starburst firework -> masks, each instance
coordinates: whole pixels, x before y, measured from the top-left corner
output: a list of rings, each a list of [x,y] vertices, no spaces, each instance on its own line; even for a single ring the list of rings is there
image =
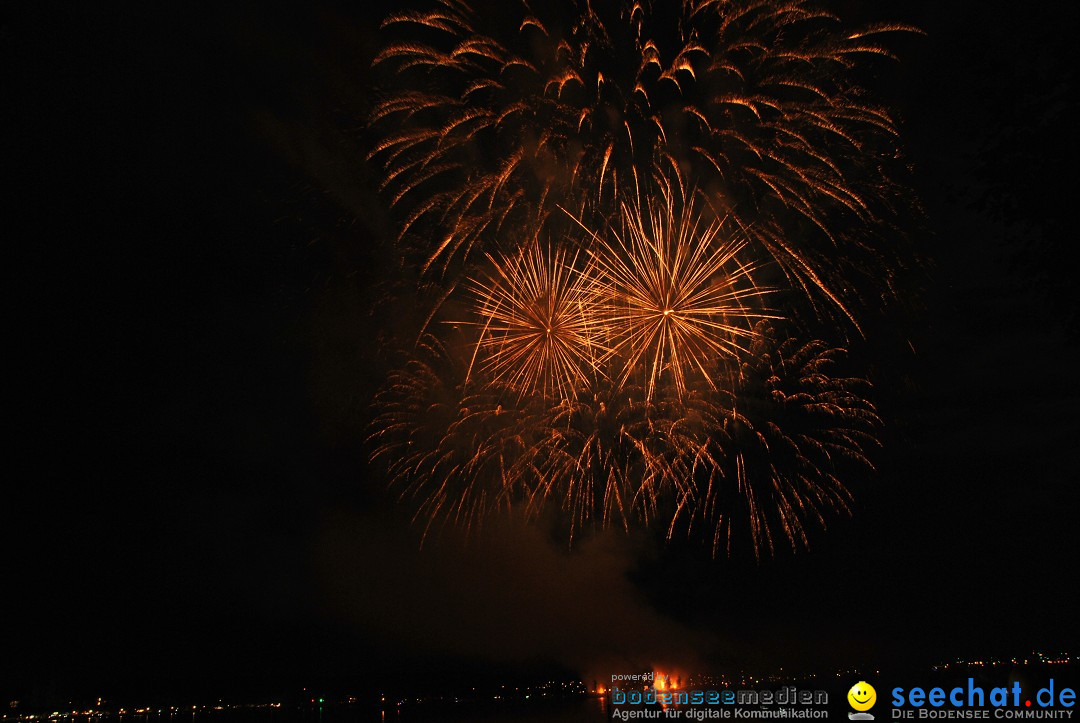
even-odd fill
[[[707,535],[716,553],[748,538],[757,554],[808,544],[810,529],[851,508],[847,475],[868,468],[880,421],[864,380],[832,374],[842,352],[839,344],[800,340],[801,334],[850,340],[870,297],[889,299],[900,263],[887,235],[905,199],[890,170],[898,155],[895,123],[858,85],[863,59],[890,54],[874,38],[907,27],[885,24],[853,31],[809,0],[686,0],[670,3],[570,0],[500,3],[478,10],[463,0],[435,0],[431,10],[398,12],[382,25],[391,39],[374,63],[394,78],[371,115],[380,137],[370,156],[386,169],[383,186],[400,221],[400,242],[438,298],[412,360],[394,372],[378,398],[370,442],[403,493],[417,496],[421,516],[470,525],[492,510],[518,505],[533,514],[553,503],[564,511],[572,534],[586,524],[662,520],[670,537],[682,529]]]
[[[706,222],[688,202],[683,207],[668,193],[644,204],[621,205],[621,229],[611,233],[609,241],[596,244],[590,255],[598,268],[598,308],[618,369],[613,370],[621,384],[636,372],[643,374],[647,397],[652,399],[658,385],[668,379],[680,396],[685,393],[689,379],[695,376],[710,380],[710,370],[719,362],[734,360],[749,338],[754,319],[769,316],[760,304],[768,289],[760,288],[753,279],[754,266],[740,259],[746,245],[743,234],[724,218]]]
[[[578,259],[564,250],[543,249],[539,244],[532,244],[510,258],[489,257],[488,273],[471,280],[469,291],[475,306],[479,334],[474,359],[493,380],[510,384],[522,395],[532,393],[547,398],[570,398],[586,382],[590,373],[594,373],[603,350],[597,337],[598,323],[594,306],[590,269],[576,269]]]

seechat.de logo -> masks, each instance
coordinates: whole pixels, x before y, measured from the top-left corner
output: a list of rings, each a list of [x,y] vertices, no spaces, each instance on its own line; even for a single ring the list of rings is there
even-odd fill
[[[1038,719],[1071,718],[1075,700],[1075,691],[1050,679],[1047,685],[1033,692],[1024,690],[1019,682],[1013,681],[1011,686],[985,689],[969,677],[966,685],[949,688],[935,687],[928,689],[921,687],[904,688],[898,687],[892,689],[892,719],[989,719]]]

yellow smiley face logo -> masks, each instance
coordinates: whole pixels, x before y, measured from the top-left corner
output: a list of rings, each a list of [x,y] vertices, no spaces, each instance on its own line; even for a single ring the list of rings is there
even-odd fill
[[[860,681],[853,686],[849,691],[847,696],[849,703],[854,710],[859,711],[866,711],[873,707],[876,701],[876,692],[874,688],[864,681]]]

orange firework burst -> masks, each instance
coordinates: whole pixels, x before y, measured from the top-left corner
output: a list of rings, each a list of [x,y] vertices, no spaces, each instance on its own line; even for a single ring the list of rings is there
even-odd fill
[[[617,213],[616,199],[639,178],[661,188],[672,177],[733,217],[747,232],[758,253],[773,259],[814,310],[836,312],[858,327],[851,274],[859,273],[861,284],[888,288],[891,270],[881,234],[905,196],[890,176],[897,156],[896,126],[888,110],[871,102],[859,83],[859,68],[874,57],[892,57],[879,40],[883,34],[915,29],[889,23],[851,30],[812,1],[688,0],[661,3],[617,2],[601,6],[579,0],[497,3],[479,12],[462,0],[436,0],[429,10],[396,12],[382,26],[390,40],[374,62],[393,77],[370,120],[385,132],[370,156],[386,166],[384,185],[392,206],[402,213],[401,238],[409,240],[425,269],[461,270],[475,250],[503,246],[508,233],[528,244],[557,229],[560,206],[597,228]]]
[[[381,411],[373,428],[374,457],[384,458],[403,493],[416,495],[429,522],[441,517],[469,527],[489,511],[517,506],[534,515],[551,501],[565,509],[570,535],[594,519],[602,522],[665,519],[669,537],[681,527],[709,529],[714,551],[728,550],[738,535],[750,539],[756,555],[775,552],[777,539],[806,545],[810,525],[825,525],[826,513],[847,511],[850,494],[841,477],[846,467],[870,467],[865,451],[875,443],[876,411],[861,394],[865,381],[829,375],[840,351],[821,342],[778,341],[768,321],[781,318],[760,306],[767,291],[754,282],[755,266],[741,260],[736,227],[717,217],[707,221],[694,205],[694,194],[660,194],[661,204],[624,203],[618,229],[590,234],[585,249],[574,252],[533,244],[510,256],[488,256],[489,268],[466,284],[474,320],[453,325],[467,336],[451,346],[428,334],[414,359],[394,375],[376,401]]]
[[[808,530],[813,524],[824,528],[831,513],[849,513],[852,493],[844,481],[845,474],[874,468],[867,453],[879,444],[876,434],[882,420],[866,395],[871,387],[865,379],[834,375],[832,371],[845,352],[818,340],[804,343],[792,338],[779,338],[769,322],[760,322],[742,363],[728,370],[732,376],[723,395],[698,398],[691,415],[699,420],[686,444],[695,449],[695,484],[672,521],[672,531],[684,512],[691,527],[699,521],[711,529],[714,553],[722,548],[730,552],[739,533],[753,541],[755,554],[774,553],[777,540],[786,540],[792,548],[809,543]]]
[[[665,524],[669,538],[683,529],[711,538],[714,553],[732,553],[739,540],[748,542],[756,557],[775,554],[778,541],[794,549],[808,544],[811,527],[825,527],[829,516],[850,511],[851,492],[843,477],[856,470],[873,468],[867,453],[878,444],[875,434],[880,422],[864,380],[832,374],[843,352],[820,341],[805,343],[778,337],[768,322],[758,322],[739,362],[714,368],[723,380],[694,379],[681,398],[666,384],[650,400],[633,384],[617,386],[600,378],[575,398],[546,401],[538,396],[521,398],[517,389],[491,381],[464,383],[466,345],[456,352],[427,335],[412,361],[394,373],[377,400],[380,412],[371,429],[372,459],[384,459],[400,493],[419,500],[418,513],[429,527],[438,518],[468,528],[493,511],[517,508],[528,517],[552,504],[563,509],[570,536],[594,520],[629,527],[635,519]]]
[[[611,241],[597,244],[590,254],[598,269],[599,311],[619,368],[616,378],[621,384],[637,371],[644,373],[647,398],[651,399],[666,377],[682,397],[692,376],[710,379],[710,370],[718,363],[735,359],[750,336],[754,319],[772,318],[758,306],[767,289],[757,287],[752,276],[756,267],[739,259],[746,245],[739,230],[721,218],[706,223],[689,201],[680,208],[670,193],[663,193],[663,203],[622,205],[621,232],[613,232]]]
[[[532,244],[509,258],[487,257],[491,264],[488,275],[471,280],[469,286],[476,308],[479,332],[474,358],[493,380],[509,384],[521,394],[538,394],[545,398],[570,398],[586,383],[590,374],[594,372],[603,349],[598,346],[596,310],[589,270],[581,271],[576,268],[577,258],[562,250],[543,249],[539,244]]]
[[[370,442],[397,485],[420,500],[420,514],[469,526],[490,510],[523,505],[529,514],[555,503],[573,532],[589,522],[662,521],[670,537],[683,527],[711,537],[714,553],[749,538],[757,555],[807,544],[809,529],[850,508],[848,473],[867,468],[880,421],[860,378],[832,374],[841,352],[835,344],[776,336],[772,321],[849,342],[871,299],[892,299],[899,255],[888,242],[905,195],[891,177],[899,155],[894,121],[858,84],[866,58],[890,55],[874,38],[909,27],[885,24],[852,31],[810,0],[684,0],[668,3],[566,1],[496,3],[479,13],[465,0],[430,0],[430,10],[397,12],[382,24],[389,39],[374,65],[393,76],[371,115],[377,139],[369,157],[383,165],[390,208],[399,215],[400,241],[437,299],[411,360],[392,374],[378,398]]]
[[[521,461],[534,445],[542,427],[534,418],[541,409],[527,403],[515,404],[505,388],[496,383],[465,385],[460,355],[432,335],[424,335],[409,362],[393,373],[375,401],[380,411],[372,425],[369,439],[373,460],[383,460],[401,494],[419,499],[417,514],[429,525],[439,517],[468,528],[492,511],[511,508],[515,502],[531,496],[524,483]]]

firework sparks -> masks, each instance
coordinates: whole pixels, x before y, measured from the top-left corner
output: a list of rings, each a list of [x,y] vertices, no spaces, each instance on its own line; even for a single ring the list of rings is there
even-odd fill
[[[617,2],[600,9],[583,0],[501,4],[477,13],[465,0],[435,0],[431,10],[395,13],[382,26],[391,39],[374,63],[394,78],[370,118],[380,137],[370,155],[386,169],[383,187],[400,221],[400,241],[438,297],[427,330],[411,361],[393,373],[377,401],[370,443],[400,488],[420,500],[418,515],[470,526],[491,510],[523,505],[532,514],[552,502],[563,509],[572,533],[592,520],[629,525],[635,518],[706,534],[716,554],[747,538],[758,555],[808,544],[809,530],[850,509],[849,470],[868,469],[880,420],[859,378],[832,375],[842,352],[837,344],[777,336],[773,323],[843,339],[860,326],[861,298],[892,294],[895,256],[885,237],[904,198],[889,172],[898,153],[895,122],[858,86],[859,67],[868,57],[890,55],[876,37],[913,28],[887,24],[851,31],[810,1],[684,0],[680,3]]]
[[[527,442],[520,434],[528,429],[522,409],[502,404],[495,384],[477,388],[474,393],[464,392],[462,369],[449,347],[430,335],[421,340],[412,359],[402,368],[393,372],[376,401],[380,411],[371,428],[372,460],[385,460],[390,476],[403,495],[419,499],[417,515],[426,519],[428,525],[440,517],[469,528],[492,510],[509,508],[517,493],[516,477],[507,468],[506,461],[520,458]]]
[[[846,276],[852,263],[869,268],[865,276],[886,272],[876,238],[862,230],[879,226],[901,194],[886,172],[896,152],[896,125],[886,110],[867,101],[854,72],[866,58],[892,56],[876,39],[885,33],[915,29],[890,23],[852,31],[808,0],[781,3],[738,0],[685,0],[680,3],[617,3],[603,10],[575,1],[500,6],[497,12],[476,12],[464,1],[442,0],[427,12],[401,12],[385,20],[384,31],[400,40],[389,43],[374,63],[394,74],[393,88],[373,112],[372,122],[387,132],[371,155],[386,166],[385,186],[392,206],[402,211],[401,235],[420,247],[424,269],[448,268],[511,233],[528,245],[557,228],[560,205],[595,228],[612,216],[614,201],[641,179],[661,188],[672,176],[733,216],[761,254],[771,257],[814,309],[831,308],[858,327]]]
[[[598,324],[588,268],[583,271],[576,269],[577,258],[562,250],[543,249],[539,244],[533,244],[511,258],[488,257],[490,268],[485,278],[473,279],[469,286],[476,308],[480,333],[474,356],[484,371],[497,382],[505,382],[523,394],[537,394],[545,398],[570,398],[586,383],[590,374],[596,372],[598,360],[604,351],[597,338]]]
[[[720,218],[706,224],[688,202],[680,211],[671,195],[664,193],[662,203],[622,205],[622,232],[613,233],[610,241],[597,244],[591,255],[598,268],[598,310],[620,368],[617,379],[622,384],[636,371],[644,369],[646,396],[651,399],[667,376],[680,397],[686,393],[688,380],[695,376],[708,380],[714,364],[735,359],[750,336],[754,320],[771,316],[760,307],[761,297],[768,292],[753,281],[754,266],[739,259],[746,242],[730,239],[741,234]]]
[[[825,527],[830,514],[849,513],[852,494],[842,477],[848,472],[873,469],[868,453],[879,444],[876,434],[882,421],[867,396],[871,385],[861,378],[834,375],[832,371],[845,352],[822,341],[801,342],[793,338],[779,338],[769,322],[760,322],[755,330],[755,338],[741,364],[728,371],[734,375],[720,401],[703,395],[692,404],[686,446],[695,450],[692,474],[696,482],[669,528],[669,535],[676,529],[679,515],[686,514],[689,529],[699,522],[711,530],[714,553],[724,549],[730,554],[736,536],[752,540],[755,554],[774,554],[777,540],[785,540],[792,549],[809,544],[809,527]]]
[[[738,538],[749,543],[756,556],[775,554],[778,540],[794,549],[808,544],[811,527],[825,527],[829,516],[850,511],[851,493],[842,476],[850,470],[873,468],[867,454],[876,446],[880,418],[866,394],[870,387],[864,380],[831,374],[843,352],[820,341],[807,343],[778,338],[768,322],[759,322],[740,361],[719,371],[732,377],[712,386],[698,379],[681,399],[668,384],[667,393],[644,400],[642,390],[599,383],[586,395],[549,402],[537,397],[521,399],[515,389],[490,382],[466,392],[463,366],[445,346],[428,336],[411,362],[394,374],[378,400],[381,411],[372,428],[373,458],[384,458],[403,495],[415,496],[420,502],[417,514],[429,524],[440,518],[468,528],[492,511],[517,507],[529,516],[553,502],[565,510],[570,536],[593,520],[629,526],[634,519],[665,521],[668,536],[701,529],[712,540],[713,552],[731,554]]]

